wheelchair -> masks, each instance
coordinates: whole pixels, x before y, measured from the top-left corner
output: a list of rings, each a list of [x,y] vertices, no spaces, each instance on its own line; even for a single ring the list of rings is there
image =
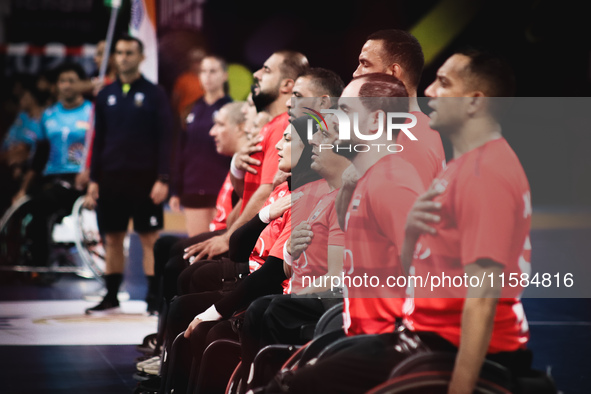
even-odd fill
[[[32,260],[30,250],[32,242],[28,235],[28,227],[32,218],[30,197],[24,196],[9,208],[0,220],[0,271],[31,273],[41,278],[43,282],[50,283],[58,279],[56,274],[67,273],[74,273],[85,278],[93,278],[102,283],[105,269],[105,250],[96,219],[96,211],[83,208],[84,196],[79,197],[75,202],[71,212],[56,212],[50,219],[48,225],[51,230],[50,257],[48,264],[44,266],[35,265]]]

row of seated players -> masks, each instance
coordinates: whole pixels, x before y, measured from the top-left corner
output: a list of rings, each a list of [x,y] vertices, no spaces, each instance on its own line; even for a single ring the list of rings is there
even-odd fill
[[[398,275],[436,268],[437,261],[457,274],[472,269],[476,275],[483,269],[515,272],[519,261],[528,266],[528,237],[531,212],[528,208],[529,187],[517,158],[501,136],[492,112],[479,98],[511,96],[511,79],[497,60],[473,53],[453,55],[439,71],[437,79],[428,90],[428,96],[473,96],[471,107],[438,104],[430,119],[420,112],[413,98],[392,108],[374,108],[371,99],[348,103],[340,99],[339,108],[351,108],[369,123],[359,127],[373,132],[376,123],[368,122],[377,111],[415,113],[420,144],[404,141],[405,151],[400,155],[375,152],[348,155],[341,165],[322,165],[322,158],[343,159],[330,150],[318,150],[319,143],[336,144],[336,131],[330,126],[316,133],[310,147],[305,136],[305,120],[288,127],[278,145],[280,169],[293,173],[287,187],[280,182],[262,212],[232,235],[229,255],[216,262],[199,260],[188,267],[185,260],[195,239],[171,247],[164,273],[164,294],[169,296],[160,313],[159,335],[162,346],[159,368],[160,380],[147,381],[140,389],[146,391],[175,392],[186,392],[189,370],[198,371],[205,345],[218,338],[239,338],[228,319],[248,306],[240,332],[244,378],[248,376],[251,359],[263,345],[276,342],[301,343],[300,326],[316,320],[331,305],[325,288],[302,288],[301,275],[330,276],[345,270],[352,275]],[[393,366],[420,349],[459,352],[451,384],[453,392],[471,392],[485,355],[519,376],[530,369],[531,355],[526,349],[528,333],[522,307],[515,294],[501,299],[497,289],[487,289],[489,298],[425,299],[408,297],[403,288],[389,293],[363,293],[363,289],[349,287],[345,299],[344,324],[347,335],[373,334],[345,353],[300,370],[285,384],[267,387],[268,392],[364,392],[385,380]],[[421,67],[400,61],[393,68],[404,82],[386,74],[362,74],[370,71],[369,48],[363,48],[356,78],[347,86],[341,97],[415,97]],[[428,135],[437,135],[428,125],[451,138],[455,159],[439,177],[437,185],[424,194],[439,171],[443,159],[432,161],[431,151],[442,151],[440,142],[430,147]],[[282,293],[284,281],[290,277],[293,293],[314,293],[316,298],[268,297]],[[178,348],[192,351],[183,359],[182,351],[170,355],[174,340],[182,331],[192,346]],[[350,160],[360,179],[342,185],[341,175]],[[442,237],[421,234],[435,229],[446,229],[445,236],[462,240],[446,247]],[[324,181],[311,182],[307,177],[310,158]],[[305,194],[282,213],[288,188],[296,199],[302,188]],[[263,163],[267,163],[275,143],[263,139]],[[263,69],[272,73],[282,55],[273,54]],[[416,254],[425,261],[412,263],[416,243],[424,247]],[[387,39],[374,37],[365,46],[384,44]],[[397,320],[404,318],[403,334],[395,331]],[[282,121],[279,115],[266,126],[277,128]],[[442,250],[451,250],[452,259],[442,259]],[[265,88],[265,79],[257,77],[259,90]],[[490,232],[509,235],[505,237],[487,237]],[[400,144],[406,136],[401,134],[397,140]],[[329,91],[328,97],[341,96]],[[305,311],[312,317],[298,316]]]
[[[314,134],[312,145],[308,145],[305,135],[307,119],[297,119],[286,129],[283,141],[276,146],[280,153],[279,170],[294,173],[287,185],[282,183],[277,186],[265,209],[231,237],[230,260],[197,262],[183,271],[179,279],[179,293],[184,295],[173,300],[166,315],[165,337],[160,370],[160,391],[185,392],[189,383],[189,371],[199,371],[202,354],[207,346],[218,338],[239,338],[228,318],[254,301],[248,308],[240,332],[242,347],[242,378],[246,383],[250,371],[249,367],[260,348],[272,343],[301,343],[304,339],[299,331],[304,324],[316,322],[326,310],[340,300],[325,287],[304,288],[301,281],[303,274],[314,277],[338,275],[343,269],[343,249],[346,244],[353,256],[390,256],[388,242],[368,242],[385,228],[397,237],[398,245],[403,245],[405,219],[417,197],[425,190],[416,170],[398,156],[386,155],[377,158],[355,189],[361,196],[396,195],[398,208],[387,207],[378,215],[366,209],[377,201],[357,201],[355,196],[349,210],[349,226],[356,229],[344,235],[338,225],[335,203],[343,172],[350,164],[349,160],[329,150],[318,150],[319,145],[336,141],[336,130],[323,130]],[[336,364],[321,373],[322,386],[318,376],[313,376],[293,381],[290,390],[294,392],[360,392],[381,382],[391,368],[403,358],[425,347],[434,350],[457,351],[457,339],[430,333],[407,333],[368,338],[352,360],[341,356],[343,365]],[[402,295],[398,293],[363,299],[351,297],[353,288],[349,290],[345,311],[345,327],[349,335],[390,333],[394,331],[396,317],[402,317]],[[527,335],[522,320],[516,326],[492,336],[490,357],[518,376],[527,374],[532,356],[519,345],[525,343]],[[398,89],[397,96],[404,96],[404,86],[395,80],[375,75],[364,77],[349,86],[350,98],[359,94],[360,85],[374,82],[391,84]],[[190,353],[183,354],[181,345],[173,357],[176,361],[172,369],[170,351],[174,338],[185,329],[184,338],[190,339]],[[340,367],[351,366],[352,362],[358,365],[358,373],[352,381],[346,377],[331,379],[342,373]],[[291,294],[314,294],[303,298],[276,295],[286,288],[285,281],[291,277]],[[385,353],[382,349],[393,349],[403,343],[423,344],[415,349]],[[221,278],[208,277],[207,266],[225,266]],[[412,314],[420,316],[421,310],[415,306],[413,311],[406,314],[407,326],[418,325]],[[452,319],[447,330],[459,336],[459,322]],[[511,339],[519,343],[517,351],[502,351]],[[237,285],[225,285],[228,279],[241,279],[249,270],[249,275]],[[373,214],[373,226],[382,227],[372,229],[362,222]],[[517,300],[504,301],[510,310],[520,306]],[[491,148],[502,152],[508,147],[501,141]],[[267,258],[262,266],[254,260],[267,252]],[[460,299],[442,303],[457,309]],[[314,180],[314,173],[306,170],[310,167],[325,180]],[[356,267],[356,272],[366,272],[373,267]],[[290,241],[291,223],[298,223]],[[438,306],[436,301],[429,303],[432,310]],[[358,248],[369,243],[372,250]],[[404,108],[391,108],[397,112],[406,112]],[[289,210],[288,200],[295,201]],[[280,388],[270,386],[271,393]],[[365,365],[359,365],[360,360],[368,361]],[[392,258],[399,261],[397,252]],[[295,190],[290,198],[288,190]]]

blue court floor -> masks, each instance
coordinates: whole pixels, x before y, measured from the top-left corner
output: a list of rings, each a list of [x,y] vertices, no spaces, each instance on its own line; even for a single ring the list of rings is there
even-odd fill
[[[0,346],[0,393],[13,394],[21,393],[52,394],[89,393],[106,394],[132,393],[136,383],[132,377],[135,368],[133,360],[140,355],[133,345],[122,345],[15,346],[7,345]],[[530,327],[531,338],[530,346],[534,354],[534,368],[550,371],[562,393],[591,393],[591,299],[523,299]],[[577,264],[591,264],[591,229],[532,230],[533,264],[545,266],[569,259],[575,259]],[[25,281],[0,284],[0,302],[32,300],[79,300],[86,294],[98,290],[97,282],[64,274],[59,280],[49,286],[39,286]],[[141,250],[137,236],[131,236],[130,261],[127,272],[125,286],[132,300],[142,300],[147,289],[141,268]],[[0,310],[0,331],[8,329],[10,324]]]

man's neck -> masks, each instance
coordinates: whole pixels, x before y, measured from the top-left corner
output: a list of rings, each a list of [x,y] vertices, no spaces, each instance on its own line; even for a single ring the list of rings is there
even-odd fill
[[[287,111],[287,107],[286,107],[285,103],[287,99],[287,96],[283,95],[279,95],[278,98],[265,108],[265,111],[273,118]]]
[[[218,100],[225,96],[223,89],[219,89],[211,92],[206,92],[204,95],[204,101],[209,105],[213,104]]]
[[[132,83],[141,77],[141,73],[137,70],[132,72],[126,73],[120,73],[119,76],[120,79],[123,84],[130,84]]]
[[[79,107],[83,102],[84,98],[80,95],[75,98],[74,99],[69,101],[65,100],[60,100],[60,102],[65,109],[73,109]]]
[[[457,159],[466,153],[478,148],[491,141],[502,137],[500,125],[495,120],[482,119],[474,120],[467,122],[457,133],[452,133],[449,137],[453,147],[453,153],[454,159]]]
[[[335,169],[331,169],[330,173],[325,176],[324,178],[328,184],[331,192],[337,189],[340,189],[342,185],[342,175],[344,171],[350,164],[350,162],[343,160],[343,165],[338,165]]]
[[[239,137],[236,142],[234,148],[232,156],[240,151],[243,147],[247,146],[248,142],[246,135],[242,135],[244,136]]]

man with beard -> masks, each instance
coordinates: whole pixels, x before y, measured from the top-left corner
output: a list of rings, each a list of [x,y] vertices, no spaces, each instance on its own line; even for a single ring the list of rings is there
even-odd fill
[[[278,167],[275,147],[288,124],[288,115],[286,111],[286,101],[291,95],[295,80],[309,68],[308,61],[303,54],[292,51],[283,50],[274,53],[266,60],[262,68],[254,73],[255,82],[253,100],[258,110],[264,110],[273,118],[262,129],[258,138],[252,140],[250,145],[234,156],[231,167],[232,181],[236,192],[242,196],[242,211],[239,217],[225,233],[189,247],[185,251],[185,259],[189,258],[194,261],[204,258],[210,259],[227,251],[229,247],[229,239],[233,232],[251,219],[261,208],[273,190],[273,183]]]

